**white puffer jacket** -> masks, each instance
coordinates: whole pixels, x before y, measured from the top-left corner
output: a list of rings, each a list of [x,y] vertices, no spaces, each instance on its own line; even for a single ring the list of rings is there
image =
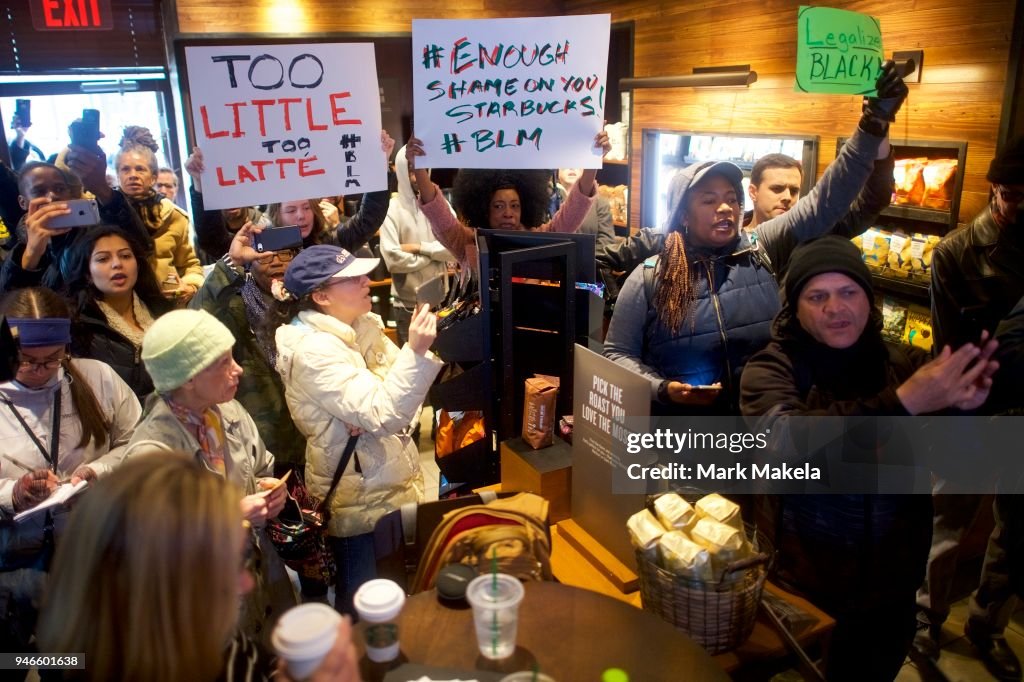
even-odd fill
[[[305,478],[311,493],[323,498],[327,491],[349,437],[349,426],[362,429],[353,458],[330,501],[332,516],[328,533],[339,538],[371,532],[378,518],[408,502],[423,501],[423,484],[418,451],[409,434],[417,411],[443,363],[431,354],[417,355],[408,344],[400,350],[384,335],[380,317],[371,313],[362,316],[351,326],[320,312],[303,311],[289,324],[277,329],[278,367],[285,386],[287,403],[297,428],[307,437]],[[354,471],[357,457],[362,473]]]

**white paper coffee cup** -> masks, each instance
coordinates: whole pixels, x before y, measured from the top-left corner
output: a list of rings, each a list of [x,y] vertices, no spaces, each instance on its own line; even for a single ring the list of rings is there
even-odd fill
[[[367,657],[374,662],[388,662],[398,657],[400,650],[397,620],[405,601],[405,594],[402,588],[393,581],[385,579],[375,579],[366,582],[358,588],[353,598],[355,608],[364,626]]]
[[[272,644],[278,656],[286,661],[289,674],[294,680],[302,680],[311,676],[334,643],[342,616],[332,608],[323,604],[311,603],[298,606],[285,612],[278,621],[271,638]]]

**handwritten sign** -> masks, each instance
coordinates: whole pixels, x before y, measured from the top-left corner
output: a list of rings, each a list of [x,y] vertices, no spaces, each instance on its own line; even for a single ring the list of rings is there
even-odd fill
[[[880,73],[883,54],[880,21],[874,17],[849,11],[823,7],[800,6],[798,13],[798,42],[795,90],[831,94],[850,94],[872,96],[876,94],[875,83]]]
[[[308,44],[304,45],[277,45],[186,47],[186,60],[197,144],[203,151],[205,168],[201,180],[206,208],[229,208],[291,200],[380,190],[387,187],[386,164],[380,145],[381,117],[373,44]]]
[[[482,20],[413,20],[414,130],[427,154],[420,165],[441,168],[546,168],[569,167],[600,168],[601,150],[593,148],[593,139],[603,126],[610,14],[578,16]]]

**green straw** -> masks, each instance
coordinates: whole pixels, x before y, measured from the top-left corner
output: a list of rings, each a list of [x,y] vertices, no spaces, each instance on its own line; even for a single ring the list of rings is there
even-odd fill
[[[496,600],[498,596],[498,565],[497,560],[496,547],[492,547],[492,595]],[[492,655],[497,657],[498,642],[499,626],[498,628],[497,610],[492,610]]]
[[[539,675],[539,663],[535,662],[533,668],[532,682],[537,682]]]

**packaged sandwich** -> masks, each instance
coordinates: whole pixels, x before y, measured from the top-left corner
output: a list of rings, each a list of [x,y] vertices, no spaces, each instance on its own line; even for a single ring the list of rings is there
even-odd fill
[[[627,522],[627,528],[632,544],[639,549],[645,552],[654,550],[660,537],[665,534],[666,530],[649,510],[643,509],[630,517]]]
[[[697,513],[690,504],[677,494],[669,493],[659,496],[654,503],[656,517],[666,529],[687,530],[697,521]]]
[[[695,508],[698,517],[711,519],[730,526],[742,531],[742,519],[739,505],[715,493],[712,493],[702,498],[696,503]]]
[[[958,163],[957,159],[931,159],[923,169],[922,174],[924,185],[924,192],[920,204],[926,207],[946,211],[950,210],[954,181]]]
[[[692,540],[684,533],[680,531],[671,531],[663,535],[658,542],[658,548],[661,560],[661,565],[666,569],[678,575],[699,580],[710,581],[713,577],[711,557],[707,549]]]
[[[895,204],[903,204],[920,205],[925,193],[925,187],[923,171],[928,158],[897,159],[894,166]]]

